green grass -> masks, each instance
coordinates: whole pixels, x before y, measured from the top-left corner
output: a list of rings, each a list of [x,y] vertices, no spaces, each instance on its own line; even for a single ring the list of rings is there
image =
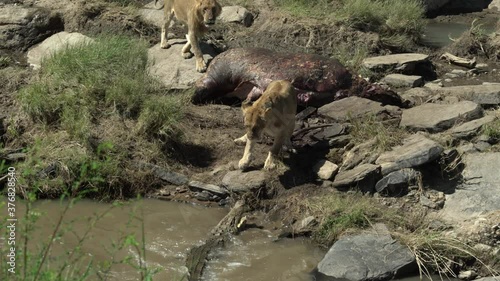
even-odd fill
[[[354,144],[360,144],[372,139],[375,139],[374,147],[380,152],[387,151],[397,145],[400,145],[408,134],[406,131],[395,126],[385,125],[373,115],[369,115],[362,118],[350,118],[351,127],[350,134],[352,136]]]
[[[178,123],[184,116],[183,104],[184,100],[182,96],[172,94],[167,96],[159,96],[153,99],[146,101],[140,115],[138,120],[137,129],[140,134],[148,136],[149,135],[156,136],[158,135],[173,139],[179,139],[181,135],[179,130]]]
[[[496,119],[496,120],[490,123],[485,125],[482,130],[482,133],[493,139],[500,141],[500,119]]]
[[[4,68],[10,65],[11,63],[11,59],[9,57],[5,56],[0,56],[0,68]]]
[[[92,120],[104,115],[108,115],[115,111],[126,117],[134,117],[138,115],[143,102],[150,93],[156,91],[157,83],[147,75],[146,68],[148,62],[147,53],[147,46],[145,42],[122,36],[108,36],[97,38],[94,43],[83,44],[65,49],[52,57],[42,62],[42,69],[39,81],[21,90],[19,97],[24,110],[36,121],[66,130],[72,137],[82,140],[89,136]]]
[[[276,0],[276,4],[292,14],[299,17],[312,17],[332,21],[336,21],[363,31],[373,31],[381,34],[381,41],[385,46],[404,50],[411,47],[414,42],[418,42],[425,26],[424,17],[425,10],[422,4],[419,0],[344,0],[332,1],[322,0],[318,1],[302,0]]]
[[[353,46],[343,43],[345,44],[339,44],[333,51],[333,57],[337,59],[346,67],[351,71],[364,77],[372,77],[372,72],[368,69],[362,65],[363,60],[369,56],[369,51],[367,46],[358,46],[354,49]]]
[[[39,178],[35,172],[26,185],[39,185],[39,191],[46,197],[54,197],[60,195],[63,190],[76,184],[90,191],[89,197],[97,197],[101,199],[121,198],[144,192],[149,187],[140,182],[143,175],[138,173],[128,176],[125,172],[131,158],[139,158],[141,162],[158,145],[156,139],[161,139],[161,143],[180,140],[182,132],[177,123],[181,121],[184,111],[183,94],[165,95],[159,82],[148,75],[147,69],[148,63],[147,44],[143,41],[124,36],[100,36],[91,43],[87,43],[67,48],[43,61],[39,79],[35,82],[21,89],[18,98],[23,109],[34,122],[28,141],[28,159],[22,164],[24,168],[40,172],[52,165],[58,166],[50,177]],[[78,183],[80,167],[89,167],[89,171],[104,179],[104,182],[88,182]],[[92,168],[98,163],[99,169]],[[100,150],[103,145],[106,149]]]

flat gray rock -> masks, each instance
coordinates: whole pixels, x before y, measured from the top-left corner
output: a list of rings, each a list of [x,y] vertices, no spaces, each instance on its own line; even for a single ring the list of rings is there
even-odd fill
[[[340,171],[335,178],[331,186],[338,188],[343,187],[350,187],[355,186],[364,192],[369,192],[373,191],[375,184],[380,177],[380,166],[371,164],[362,164],[350,170],[344,171]]]
[[[396,54],[381,56],[367,58],[362,61],[363,66],[371,70],[383,71],[388,69],[399,68],[411,68],[415,65],[423,62],[428,61],[429,56],[425,54],[411,53],[404,53],[402,54]]]
[[[221,22],[238,23],[242,24],[245,26],[250,27],[253,22],[253,16],[246,8],[239,6],[224,6],[220,15],[218,18]]]
[[[483,116],[483,110],[479,104],[469,101],[464,101],[454,104],[435,104],[429,103],[414,107],[403,111],[402,118],[400,124],[400,126],[408,129],[417,131],[440,132],[450,128],[459,120],[463,120],[468,121],[477,119]]]
[[[168,49],[161,49],[159,43],[148,50],[148,55],[151,63],[148,69],[151,75],[158,78],[166,87],[173,89],[189,89],[203,74],[196,71],[196,67],[195,58],[184,59],[181,54],[182,48],[187,41],[184,39],[173,39],[168,41],[172,46]],[[215,55],[215,51],[207,45],[202,43],[201,46],[205,61],[210,61]]]
[[[5,49],[16,49],[25,50],[29,47],[39,42],[53,34],[64,29],[64,25],[60,15],[51,12],[47,9],[33,6],[31,7],[27,7],[20,5],[14,5],[9,4],[0,6],[0,48]]]
[[[442,146],[420,134],[415,134],[405,139],[402,145],[396,147],[390,151],[382,153],[375,163],[381,165],[381,171],[384,176],[392,172],[405,168],[413,168],[437,159],[444,150]]]
[[[464,123],[449,130],[449,132],[453,137],[458,138],[469,138],[475,136],[483,126],[492,122],[496,119],[496,117],[491,115],[488,115],[488,116],[468,122]]]
[[[80,44],[90,43],[94,40],[82,34],[76,32],[72,33],[64,32],[64,31],[53,35],[34,47],[30,48],[27,54],[27,62],[35,69],[39,69],[43,60],[48,58],[59,51],[63,50],[66,48]]]
[[[388,280],[399,274],[412,273],[415,267],[415,257],[410,250],[393,239],[389,235],[373,234],[362,234],[354,236],[344,237],[340,239],[332,246],[323,259],[318,265],[318,272],[331,278],[356,281],[373,280]]]
[[[467,154],[462,158],[462,162],[466,165],[462,173],[463,178],[463,182],[452,194],[446,195],[446,202],[440,214],[444,218],[452,222],[460,222],[477,217],[483,213],[500,210],[500,175],[499,171],[500,163],[500,152],[491,152],[487,153],[481,153]]]
[[[266,177],[265,173],[262,171],[254,171],[244,172],[240,170],[236,170],[228,172],[223,178],[222,181],[222,185],[232,192],[241,193],[255,189],[256,189],[265,185]]]
[[[496,105],[500,104],[500,84],[485,84],[483,85],[476,85],[458,86],[437,88],[433,88],[432,90],[434,94],[440,94],[444,96],[455,96],[462,99],[472,101],[478,104],[483,105]]]
[[[224,195],[228,193],[227,190],[224,189],[216,185],[203,183],[204,182],[194,181],[190,181],[187,185],[191,188],[204,190],[213,193],[220,195]]]
[[[394,74],[390,74],[386,76],[381,80],[381,81],[393,87],[412,87],[410,88],[416,87],[420,87],[424,85],[424,81],[422,77],[420,76],[412,75]]]
[[[410,101],[409,102],[412,106],[416,106],[424,104],[433,94],[431,90],[427,88],[427,83],[425,88],[416,88],[410,89],[401,94],[401,98],[406,101]]]
[[[323,106],[318,109],[318,113],[325,116],[329,117],[337,121],[345,121],[351,118],[358,118],[368,114],[378,115],[387,109],[379,103],[368,99],[352,96],[354,97],[349,97],[327,104]]]

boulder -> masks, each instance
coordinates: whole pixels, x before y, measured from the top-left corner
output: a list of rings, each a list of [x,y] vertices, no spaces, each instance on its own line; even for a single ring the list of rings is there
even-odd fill
[[[338,188],[351,187],[355,186],[363,192],[373,192],[374,187],[376,182],[380,179],[380,166],[371,164],[362,164],[350,170],[346,171],[342,171],[338,173],[333,182],[331,186]]]
[[[402,73],[409,74],[413,74],[419,64],[425,64],[429,63],[429,56],[425,54],[411,53],[404,53],[400,54],[395,54],[382,56],[372,57],[364,59],[362,63],[364,67],[376,72],[396,71]]]
[[[346,121],[352,118],[357,118],[362,117],[366,115],[377,115],[387,110],[386,108],[379,103],[368,99],[357,97],[352,96],[324,105],[318,109],[318,113],[325,116],[337,121]]]
[[[500,84],[487,84],[483,85],[474,85],[458,86],[437,88],[433,88],[432,91],[435,94],[439,94],[445,96],[455,96],[462,99],[472,101],[481,105],[491,106],[500,104]]]
[[[389,173],[376,183],[375,187],[376,191],[380,193],[385,195],[396,196],[401,196],[405,194],[410,184],[416,184],[421,174],[417,171],[411,168],[405,168],[400,170]]]
[[[423,77],[419,76],[412,75],[394,74],[389,74],[382,79],[381,82],[385,83],[390,86],[398,88],[399,87],[420,87],[424,85]]]
[[[320,280],[350,280],[354,281],[375,280],[387,280],[391,279],[395,276],[414,272],[415,268],[415,257],[409,249],[393,239],[389,234],[373,234],[369,233],[353,236],[343,237],[336,242],[329,250],[325,256],[318,265],[317,270],[319,274],[328,277]]]
[[[417,131],[440,132],[450,128],[459,120],[463,120],[467,121],[476,119],[483,116],[483,109],[477,104],[470,101],[464,101],[454,104],[434,104],[430,103],[411,108],[403,111],[402,118],[399,126],[412,130]]]
[[[219,21],[230,23],[238,23],[242,24],[247,27],[251,26],[253,22],[254,17],[253,16],[246,8],[239,6],[224,6],[220,15],[218,18]]]
[[[55,13],[51,13],[48,9],[37,7],[26,7],[19,5],[11,5],[0,5],[0,49],[8,49],[25,50],[29,47],[43,40],[51,35],[64,29],[63,21],[60,15]]]
[[[244,172],[240,170],[236,170],[228,172],[223,178],[222,181],[222,185],[232,192],[239,193],[244,193],[244,192],[256,189],[265,185],[266,177],[264,171],[254,171]]]
[[[467,122],[453,128],[449,130],[449,133],[455,138],[464,139],[474,137],[484,125],[488,124],[494,121],[497,117],[490,115],[482,118]]]
[[[455,189],[453,193],[446,195],[446,203],[443,208],[440,215],[445,219],[452,222],[459,223],[469,219],[475,218],[482,214],[487,212],[500,210],[500,183],[500,175],[499,171],[500,163],[500,152],[490,152],[488,153],[481,153],[467,154],[462,158],[465,168],[462,173],[463,180],[461,184]]]
[[[320,160],[313,166],[313,170],[321,180],[328,180],[332,178],[337,172],[339,168],[337,165],[327,160]]]
[[[164,11],[163,6],[164,1],[160,0],[155,5],[155,1],[152,1],[144,6],[143,8],[139,9],[139,14],[143,21],[161,28],[163,24],[164,15]],[[175,19],[171,21],[170,26],[171,27],[175,24],[176,20]],[[158,33],[158,36],[160,36],[160,33]]]
[[[491,1],[491,2],[488,7],[488,9],[495,9],[499,11],[500,11],[500,0],[495,0]]]
[[[157,78],[167,87],[173,89],[189,89],[203,74],[196,71],[195,58],[184,59],[181,54],[182,48],[187,41],[184,39],[173,39],[168,42],[173,45],[168,49],[161,49],[159,43],[148,50],[148,54],[149,58],[152,62],[149,67],[149,73]],[[205,61],[209,61],[217,54],[209,45],[201,43],[201,47]]]
[[[43,60],[48,58],[57,52],[69,47],[78,45],[79,44],[91,43],[94,40],[80,33],[69,33],[64,31],[53,35],[45,40],[41,43],[37,45],[30,48],[27,54],[27,62],[35,69],[39,69],[41,66]]]
[[[387,175],[392,172],[406,168],[411,168],[420,166],[420,165],[428,163],[437,159],[444,150],[443,147],[434,141],[427,138],[421,134],[415,134],[405,139],[402,145],[396,147],[390,151],[382,153],[375,163],[380,165],[382,174]]]
[[[188,185],[190,188],[199,190],[206,191],[219,195],[224,195],[228,193],[227,190],[224,189],[216,185],[203,183],[198,181],[190,181]]]

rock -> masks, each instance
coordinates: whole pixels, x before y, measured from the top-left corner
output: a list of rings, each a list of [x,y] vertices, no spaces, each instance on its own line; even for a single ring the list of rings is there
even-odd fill
[[[229,171],[223,178],[222,181],[222,185],[232,192],[241,193],[255,189],[264,186],[266,178],[264,171],[256,171],[242,172],[241,170]]]
[[[48,58],[59,51],[65,50],[63,48],[67,48],[81,44],[85,44],[90,43],[94,40],[80,33],[69,33],[64,31],[53,35],[45,40],[41,43],[29,49],[27,56],[27,62],[35,69],[39,69],[43,60]]]
[[[423,78],[420,76],[411,75],[395,74],[389,74],[380,81],[383,82],[393,87],[421,87],[424,83]]]
[[[351,169],[361,163],[370,163],[372,164],[379,155],[373,148],[375,145],[375,139],[373,139],[355,146],[344,155],[341,167],[342,171]]]
[[[309,216],[293,224],[293,234],[295,234],[291,236],[303,235],[311,232],[313,227],[314,226],[318,223],[314,216]]]
[[[176,172],[170,171],[160,166],[148,163],[139,162],[134,165],[138,167],[138,168],[143,169],[150,170],[153,175],[172,184],[180,186],[180,185],[184,185],[188,183],[188,179],[186,176]]]
[[[190,181],[187,185],[191,188],[205,190],[215,194],[221,195],[225,195],[228,193],[227,190],[224,189],[216,185],[211,184],[207,184],[197,181]]]
[[[458,275],[458,278],[464,280],[471,280],[477,277],[477,273],[475,271],[471,270],[466,270],[468,271],[460,271]]]
[[[497,277],[486,277],[474,280],[477,281],[500,281],[500,277],[496,276]]]
[[[422,195],[424,194],[420,195],[420,204],[426,207],[433,209],[437,209],[438,207],[438,205],[434,202],[428,198],[424,195]]]
[[[396,54],[381,56],[367,58],[362,61],[363,66],[373,71],[382,72],[394,70],[399,70],[400,72],[409,74],[414,72],[417,64],[424,63],[428,63],[429,56],[425,54],[409,53],[404,53],[402,54]]]
[[[410,185],[416,184],[421,176],[420,172],[417,171],[411,168],[406,168],[389,173],[376,183],[375,188],[378,193],[380,193],[392,196],[400,196],[405,194],[407,189]]]
[[[337,172],[339,168],[337,165],[327,160],[320,160],[313,166],[313,170],[321,180],[328,180],[332,178]]]
[[[184,59],[181,55],[182,48],[187,41],[183,39],[173,39],[168,42],[173,45],[168,49],[161,49],[159,43],[148,50],[149,59],[153,62],[149,67],[149,73],[157,78],[167,87],[173,89],[187,89],[191,87],[197,79],[199,79],[203,74],[196,71],[195,61],[194,57],[190,59]],[[205,61],[210,61],[215,56],[216,52],[210,46],[205,44],[202,41],[201,46]]]
[[[313,139],[320,140],[330,139],[336,137],[345,133],[345,129],[344,125],[338,123],[334,123],[329,126],[325,128],[324,128],[320,131],[312,136]]]
[[[491,144],[487,143],[489,142],[481,141],[479,141],[475,143],[474,146],[478,151],[482,152],[486,151],[491,148]]]
[[[353,96],[346,98],[327,104],[323,106],[318,109],[318,113],[325,116],[329,117],[337,121],[345,121],[351,118],[358,118],[370,114],[377,115],[385,111],[387,109],[379,103],[368,99]]]
[[[488,9],[495,9],[499,11],[500,11],[500,0],[494,0],[489,4]]]
[[[341,136],[335,137],[331,139],[328,141],[329,145],[329,147],[343,147],[349,143],[351,141],[352,137],[349,135],[343,135]]]
[[[48,9],[37,7],[27,7],[19,5],[8,5],[0,5],[0,49],[8,49],[25,50],[29,47],[43,40],[53,34],[60,31],[64,30],[64,25],[61,16],[55,13],[51,13]]]
[[[246,8],[239,6],[223,6],[221,14],[218,18],[219,21],[230,23],[240,23],[247,27],[251,26],[253,22],[254,17],[253,16]]]
[[[332,278],[344,280],[358,281],[369,280],[387,280],[391,279],[395,276],[410,273],[415,270],[415,258],[411,251],[407,247],[392,239],[390,235],[372,234],[362,234],[354,236],[343,237],[336,242],[329,250],[317,267],[318,272],[323,275]]]
[[[498,168],[500,165],[500,152],[490,152],[486,153],[482,153],[466,154],[462,157],[462,161],[465,165],[462,175],[463,179],[461,184],[456,188],[452,194],[446,195],[446,203],[440,214],[445,219],[453,223],[459,223],[469,219],[473,219],[486,212],[500,210],[500,184],[500,175]]]
[[[456,96],[462,99],[472,101],[481,105],[486,106],[496,105],[500,104],[500,84],[489,84],[485,85],[473,85],[461,86],[445,87],[432,89],[433,94],[439,94],[445,96]]]
[[[145,8],[141,8],[143,9],[139,9],[139,14],[143,21],[147,23],[151,24],[157,27],[162,28],[163,24],[163,20],[164,14],[163,10],[151,9]],[[174,23],[174,21],[173,20],[170,24],[171,27]],[[157,36],[160,36],[159,32]],[[164,1],[160,1],[158,2],[162,2]]]
[[[380,166],[371,164],[362,164],[350,170],[346,171],[342,171],[338,173],[334,180],[332,184],[333,187],[339,188],[356,186],[358,188],[363,192],[372,192],[374,188],[375,184],[380,178]]]
[[[447,12],[448,13],[452,14],[478,12],[482,11],[484,9],[488,8],[489,3],[490,5],[491,0],[473,0],[475,1],[467,0],[455,0],[451,1],[448,1],[448,3],[442,7],[442,10]]]
[[[396,147],[391,151],[382,153],[375,163],[381,165],[381,171],[384,176],[392,172],[405,168],[411,168],[420,166],[420,165],[428,163],[437,159],[444,150],[442,146],[420,134],[415,134],[405,139],[402,145]]]
[[[450,72],[453,74],[458,76],[456,77],[462,77],[467,75],[467,71],[460,69],[454,69]]]
[[[466,154],[473,153],[477,152],[477,150],[472,143],[466,143],[468,144],[461,145],[457,147],[457,151],[461,154]]]
[[[483,116],[483,109],[477,104],[470,101],[463,101],[458,103],[449,105],[450,104],[435,104],[429,103],[405,110],[403,112],[400,126],[408,129],[417,131],[440,132],[452,127],[458,120],[463,120],[467,121],[476,119]]]
[[[494,121],[496,119],[495,116],[493,116],[489,115],[479,119],[464,123],[449,130],[449,133],[455,138],[461,139],[465,139],[470,138],[476,135],[483,126]]]
[[[210,201],[211,197],[212,198],[211,194],[207,191],[203,190],[205,191],[200,192],[196,192],[194,196],[197,200],[202,201]]]
[[[297,112],[296,119],[297,120],[304,120],[306,119],[313,114],[317,112],[317,108],[315,107],[306,107],[306,108],[298,113]]]
[[[402,95],[401,93],[401,98],[407,103],[412,106],[417,106],[426,103],[433,94],[433,93],[430,89],[424,88],[416,88],[405,91]]]

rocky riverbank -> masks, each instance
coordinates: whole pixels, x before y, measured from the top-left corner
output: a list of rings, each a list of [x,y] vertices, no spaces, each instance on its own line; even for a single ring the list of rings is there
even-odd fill
[[[98,146],[111,140],[124,155],[112,151],[111,156],[121,157],[116,165],[121,172],[116,175],[104,175],[110,184],[114,183],[112,195],[102,196],[109,199],[129,197],[139,194],[165,199],[211,205],[231,205],[243,196],[251,210],[266,211],[266,220],[256,213],[238,214],[238,220],[228,222],[231,232],[244,231],[245,227],[262,227],[270,230],[277,239],[301,235],[310,236],[331,250],[317,268],[317,275],[354,280],[379,280],[412,273],[419,269],[426,274],[441,271],[468,280],[498,274],[500,243],[500,110],[500,28],[494,34],[479,38],[471,31],[462,40],[475,48],[453,53],[459,60],[440,55],[459,49],[460,42],[442,50],[431,50],[421,46],[415,48],[415,53],[394,53],[383,47],[377,34],[338,24],[331,26],[324,22],[295,19],[268,1],[258,1],[247,7],[225,5],[218,26],[201,47],[208,61],[225,49],[240,46],[265,47],[286,52],[305,52],[338,57],[337,41],[366,50],[369,56],[356,59],[352,53],[344,53],[343,61],[369,81],[397,91],[404,101],[404,107],[391,106],[358,97],[350,97],[318,107],[299,108],[293,142],[297,152],[283,154],[283,165],[270,174],[261,170],[271,140],[266,138],[258,144],[255,165],[251,171],[241,172],[234,167],[243,150],[231,141],[243,133],[239,104],[193,106],[183,99],[186,115],[178,122],[184,136],[173,143],[157,132],[144,136],[138,133],[144,126],[142,117],[135,117],[133,109],[125,110],[116,104],[91,119],[89,135],[82,139],[70,138],[58,122],[44,123],[30,115],[19,95],[19,90],[38,81],[44,70],[44,61],[69,46],[79,46],[99,41],[100,32],[120,32],[129,36],[146,38],[148,59],[147,72],[161,84],[152,95],[163,91],[173,95],[189,90],[201,75],[195,71],[193,61],[184,59],[179,55],[185,39],[173,39],[172,48],[165,50],[159,48],[159,23],[162,12],[152,4],[135,2],[136,9],[97,1],[64,4],[46,0],[0,4],[0,24],[0,75],[6,83],[0,86],[0,137],[2,141],[1,159],[10,165],[24,165],[33,170],[36,177],[69,181],[75,172],[71,170],[70,159],[53,154],[35,154],[34,144],[36,139],[64,135],[50,146],[55,149],[68,146],[71,155],[93,151],[100,157]],[[454,11],[485,9],[479,0],[475,7],[444,1],[429,1],[428,12],[442,11],[452,6]],[[61,192],[46,184],[41,186],[39,197],[57,197]],[[174,25],[172,37],[183,38],[182,26]],[[78,88],[69,82],[60,87]],[[494,0],[489,13],[496,13]]]

